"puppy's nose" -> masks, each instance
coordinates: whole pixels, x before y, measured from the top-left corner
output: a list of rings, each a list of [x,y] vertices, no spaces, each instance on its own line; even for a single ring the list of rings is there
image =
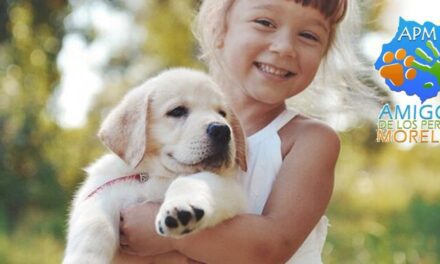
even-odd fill
[[[213,139],[215,143],[222,144],[226,144],[230,141],[231,137],[231,132],[228,126],[220,123],[212,123],[208,125],[207,132],[211,139]]]

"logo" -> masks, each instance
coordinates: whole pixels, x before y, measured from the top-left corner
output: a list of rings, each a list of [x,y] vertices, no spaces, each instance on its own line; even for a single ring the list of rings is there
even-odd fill
[[[403,91],[410,96],[415,95],[419,97],[422,103],[431,98],[436,97],[440,90],[440,54],[439,50],[440,46],[440,27],[428,22],[423,25],[400,18],[398,32],[390,43],[383,45],[382,53],[376,62],[375,67],[386,81],[386,83],[392,91],[399,92]]]
[[[383,45],[382,51],[375,64],[375,68],[391,90],[395,92],[403,92],[408,96],[416,96],[421,100],[421,105],[402,105],[396,104],[393,108],[388,104],[384,105],[379,114],[377,126],[377,142],[418,143],[440,143],[440,106],[425,104],[429,99],[437,97],[440,90],[440,27],[430,22],[426,22],[422,25],[413,21],[407,21],[400,17],[398,30],[391,42]]]

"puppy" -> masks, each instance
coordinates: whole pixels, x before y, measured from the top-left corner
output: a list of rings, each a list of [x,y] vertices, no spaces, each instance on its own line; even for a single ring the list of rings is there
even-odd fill
[[[70,215],[64,264],[93,263],[110,264],[117,253],[119,242],[119,229],[120,211],[132,204],[145,201],[163,201],[156,219],[156,230],[161,235],[177,238],[214,225],[243,211],[245,207],[244,194],[235,178],[239,166],[246,171],[245,139],[237,118],[228,106],[218,87],[206,74],[192,70],[179,68],[166,71],[151,79],[128,93],[123,100],[105,119],[98,134],[104,145],[113,153],[105,155],[86,169],[88,177],[77,192],[73,201]]]

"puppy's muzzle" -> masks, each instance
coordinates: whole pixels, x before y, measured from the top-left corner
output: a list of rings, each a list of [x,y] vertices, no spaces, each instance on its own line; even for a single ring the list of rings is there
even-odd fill
[[[220,123],[212,123],[208,125],[207,131],[206,131],[213,143],[217,146],[224,146],[228,144],[231,138],[231,132],[228,126]]]
[[[205,164],[215,167],[218,167],[223,165],[229,163],[230,159],[230,149],[229,144],[231,140],[231,130],[227,125],[220,123],[215,122],[208,125],[206,132],[210,140],[211,154],[209,158],[205,160]]]

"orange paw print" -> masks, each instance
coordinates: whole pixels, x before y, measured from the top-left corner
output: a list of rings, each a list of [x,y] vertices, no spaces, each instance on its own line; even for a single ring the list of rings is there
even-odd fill
[[[395,54],[393,52],[389,51],[384,54],[382,58],[387,65],[382,66],[379,70],[380,75],[384,78],[389,79],[393,85],[397,87],[403,85],[405,80],[411,80],[415,78],[417,74],[417,70],[411,67],[414,60],[414,56],[407,56],[407,53],[405,49],[401,48],[396,51]],[[392,63],[395,59],[398,62]],[[408,69],[404,70],[406,66]],[[403,60],[403,65],[401,64]]]

